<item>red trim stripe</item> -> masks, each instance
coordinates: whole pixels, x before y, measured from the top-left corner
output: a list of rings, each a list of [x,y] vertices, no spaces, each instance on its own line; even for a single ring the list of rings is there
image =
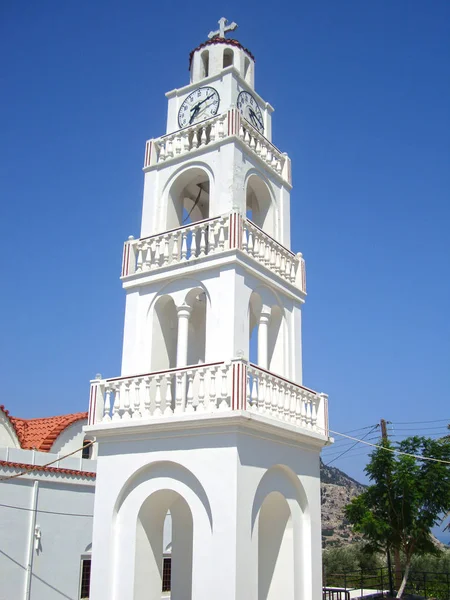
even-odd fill
[[[92,424],[92,403],[93,389],[93,385],[91,385],[90,392],[89,407],[88,424]]]

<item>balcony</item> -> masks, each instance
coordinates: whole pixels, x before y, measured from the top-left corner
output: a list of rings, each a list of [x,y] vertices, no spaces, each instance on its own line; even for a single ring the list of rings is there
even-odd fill
[[[270,142],[249,123],[241,115],[237,109],[231,108],[227,112],[215,116],[200,123],[161,137],[156,139],[151,139],[146,142],[144,165],[144,171],[154,167],[194,152],[207,146],[211,148],[233,138],[239,140],[252,155],[261,161],[285,182],[291,185],[291,163],[287,154],[283,153]]]
[[[297,287],[302,293],[306,293],[306,283],[305,262],[301,253],[295,254],[283,246],[239,213],[233,212],[226,215],[200,221],[190,225],[145,238],[128,240],[124,245],[122,268],[122,279],[138,274],[155,271],[177,264],[182,265],[207,256],[218,256],[229,250],[238,250],[285,281]]]
[[[194,415],[203,416],[234,411],[244,411],[263,416],[280,425],[285,424],[298,430],[328,436],[328,397],[318,393],[240,359],[230,361],[195,365],[139,375],[95,380],[91,381],[91,392],[88,425],[145,421],[163,419],[178,419],[184,415]]]

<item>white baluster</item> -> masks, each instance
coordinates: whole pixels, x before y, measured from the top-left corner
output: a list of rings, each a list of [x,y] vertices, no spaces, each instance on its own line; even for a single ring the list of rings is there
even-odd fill
[[[312,419],[311,402],[311,398],[308,396],[306,400],[306,419],[307,427],[310,428],[311,428],[312,424]]]
[[[253,244],[253,232],[251,228],[249,228],[248,233],[248,242],[247,251],[250,256],[253,256],[254,251]]]
[[[302,428],[307,426],[307,420],[306,399],[304,393],[300,393],[301,411],[301,416],[300,414]]]
[[[190,250],[190,254],[189,259],[191,259],[196,258],[197,254],[197,238],[196,240],[197,229],[194,227],[190,229],[191,237]]]
[[[213,254],[215,251],[215,223],[210,223],[209,227],[208,228],[208,254]]]
[[[131,418],[130,409],[130,389],[131,381],[127,380],[129,381],[125,381],[124,385],[125,389],[124,398],[124,402],[123,407],[124,411],[122,417],[123,420],[128,420]]]
[[[275,254],[276,252],[274,269],[277,274],[281,273],[280,272],[281,258],[281,253],[277,248],[275,251]]]
[[[252,407],[251,389],[250,382],[250,374],[247,370],[246,385],[246,409],[251,411]]]
[[[169,264],[169,244],[170,236],[166,234],[163,241],[164,245],[163,260],[163,265],[165,266]]]
[[[242,246],[242,250],[247,253],[248,243],[248,232],[246,224],[244,222],[243,227]]]
[[[157,269],[160,265],[160,259],[161,255],[160,250],[160,242],[161,242],[160,238],[156,238],[155,241],[155,253],[154,258],[155,266]]]
[[[175,144],[175,154],[177,155],[181,154],[182,147],[181,138],[180,134],[176,137]]]
[[[138,377],[134,382],[135,386],[134,403],[134,408],[133,413],[132,415],[133,419],[141,419],[142,417],[141,413],[140,398],[140,385],[142,380]]]
[[[272,160],[272,152],[270,148],[268,148],[267,151],[266,159],[266,163],[270,165]]]
[[[279,415],[280,401],[281,399],[281,406],[283,406],[282,397],[282,390],[280,385],[278,385],[277,381],[273,379],[273,387],[272,404],[271,409],[272,415],[277,417],[281,415]]]
[[[218,131],[218,135],[219,139],[221,139],[225,137],[224,124],[224,120],[223,118],[219,120]]]
[[[216,411],[217,407],[216,392],[216,377],[217,367],[212,367],[210,370],[209,394],[209,402],[208,411],[212,412]]]
[[[311,426],[314,430],[316,428],[317,420],[317,400],[318,402],[317,396],[314,396],[311,402]]]
[[[265,387],[264,408],[264,413],[269,414],[271,413],[272,394],[271,381],[268,377],[266,377],[265,382]]]
[[[151,251],[151,244],[148,240],[145,245],[145,259],[143,268],[146,272],[147,271],[151,269],[151,260],[152,256]]]
[[[198,140],[198,129],[194,129],[193,133],[192,144],[192,149],[194,149],[198,148],[199,145]]]
[[[159,144],[159,158],[158,162],[164,162],[166,158],[166,153],[165,142],[161,141]]]
[[[172,138],[168,138],[170,139],[167,142],[167,156],[168,158],[172,158],[174,154],[173,151],[173,142]]]
[[[186,407],[185,412],[190,413],[194,412],[194,407],[193,403],[194,397],[193,383],[194,377],[194,371],[190,369],[187,373],[187,392]]]
[[[249,133],[247,129],[245,129],[244,136],[244,142],[247,144],[249,144],[251,139]]]
[[[253,253],[252,253],[255,258],[258,259],[259,257],[259,249],[260,243],[259,236],[257,232],[255,232],[254,238]]]
[[[256,141],[255,147],[255,151],[258,156],[261,155],[261,144],[258,138]]]
[[[244,140],[245,136],[245,131],[242,122],[241,122],[239,130],[239,137]]]
[[[181,257],[181,261],[186,261],[187,259],[187,232],[188,231],[184,230],[181,235],[182,235]]]
[[[215,120],[211,125],[210,132],[210,143],[212,143],[215,141],[217,134],[217,124]]]
[[[266,266],[269,267],[270,267],[271,259],[271,244],[269,240],[266,244],[265,253],[263,261]]]
[[[266,243],[262,236],[261,236],[259,240],[259,258],[258,256],[259,262],[261,262],[263,265],[265,262],[265,247]]]
[[[228,399],[228,382],[227,380],[228,364],[224,364],[220,369],[222,373],[221,394],[221,400],[219,406],[219,410],[226,410],[229,408]]]
[[[179,261],[179,232],[175,232],[173,236],[172,260],[172,263],[175,263]]]
[[[111,420],[111,389],[108,385],[105,390],[105,401],[103,418],[103,422],[110,422]]]
[[[218,241],[219,250],[224,250],[225,244],[225,235],[224,222],[221,218],[219,226],[219,243]]]
[[[262,144],[261,157],[265,162],[267,158],[267,152],[268,152],[266,143],[263,146]]]
[[[258,384],[258,399],[257,404],[258,412],[260,413],[264,413],[265,411],[265,401],[266,387],[265,383],[266,383],[263,379],[262,375],[259,375]]]
[[[159,375],[155,377],[156,384],[155,405],[155,409],[152,415],[158,417],[162,415],[161,405],[162,401],[161,392],[161,381],[162,377]]]
[[[200,146],[202,146],[206,145],[207,141],[206,128],[204,125],[201,129],[200,144]]]
[[[164,415],[171,415],[173,414],[172,403],[172,382],[173,374],[168,372],[165,376],[166,383],[165,406]]]
[[[255,151],[256,145],[256,138],[253,136],[251,136],[250,141],[250,148],[254,151]]]
[[[253,377],[251,393],[251,407],[253,411],[258,412],[258,395],[257,382],[257,378],[255,373],[253,373]]]
[[[201,413],[205,412],[205,370],[200,368],[199,372],[199,378],[198,399],[198,403],[196,408],[196,412],[201,412]]]
[[[189,134],[186,130],[183,134],[182,141],[183,154],[189,152],[190,149]]]
[[[292,260],[291,267],[290,276],[290,280],[291,282],[295,282],[296,278],[296,267],[295,262],[296,261]]]
[[[286,262],[285,271],[283,275],[288,281],[290,277],[291,267],[291,260],[287,258],[286,257]]]
[[[199,257],[203,257],[207,254],[205,254],[206,246],[206,231],[207,225],[203,225],[200,229],[200,248]]]
[[[295,421],[296,425],[300,425],[302,424],[301,419],[301,397],[296,388],[294,388],[293,395],[294,393],[295,401]]]
[[[144,402],[143,417],[148,419],[151,415],[151,393],[150,388],[151,378],[146,376],[145,381],[145,391]]]
[[[142,272],[143,260],[143,248],[142,244],[139,244],[138,247],[138,253],[136,265],[136,273]]]
[[[184,412],[184,373],[176,373],[176,399],[175,412],[176,414]]]
[[[291,395],[290,390],[287,384],[283,385],[284,400],[283,415],[283,419],[288,422],[292,419],[290,419]]]
[[[121,420],[120,409],[121,411],[120,384],[119,382],[113,389],[114,389],[114,399],[113,412],[112,421],[117,421]]]

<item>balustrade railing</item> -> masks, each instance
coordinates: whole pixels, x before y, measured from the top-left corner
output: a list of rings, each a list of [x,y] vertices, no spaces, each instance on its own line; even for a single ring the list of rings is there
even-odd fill
[[[305,263],[301,253],[294,254],[250,221],[236,212],[221,216],[204,220],[159,234],[145,238],[137,239],[130,238],[124,245],[122,277],[148,272],[175,264],[181,264],[223,252],[232,249],[240,250],[286,281],[295,285],[302,291],[306,293]]]
[[[144,420],[164,417],[175,418],[184,414],[209,414],[221,411],[246,410],[289,425],[327,435],[328,431],[327,414],[327,396],[313,391],[241,359],[235,359],[228,362],[201,364],[132,376],[107,379],[97,379],[91,382],[91,392],[89,414],[89,424]]]
[[[247,121],[241,115],[238,109],[232,107],[226,112],[201,122],[156,139],[148,140],[146,144],[144,164],[145,169],[185,155],[191,152],[213,144],[220,143],[227,138],[235,136],[241,140],[248,148],[254,154],[276,173],[291,185],[291,174],[290,159],[261,134]]]

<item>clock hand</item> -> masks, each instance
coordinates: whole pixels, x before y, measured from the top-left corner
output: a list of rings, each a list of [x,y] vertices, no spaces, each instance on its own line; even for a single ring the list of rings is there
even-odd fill
[[[192,123],[194,119],[197,115],[200,110],[199,105],[197,105],[192,109],[191,110],[192,113],[189,122],[189,124],[193,124]]]
[[[264,127],[263,123],[256,114],[253,110],[254,109],[249,108],[249,111],[250,117],[252,120],[256,120],[259,125],[263,130],[264,128]]]
[[[212,94],[203,100],[199,102],[193,107],[191,108],[191,112],[198,108],[200,106],[205,102],[214,96],[214,94]]]

